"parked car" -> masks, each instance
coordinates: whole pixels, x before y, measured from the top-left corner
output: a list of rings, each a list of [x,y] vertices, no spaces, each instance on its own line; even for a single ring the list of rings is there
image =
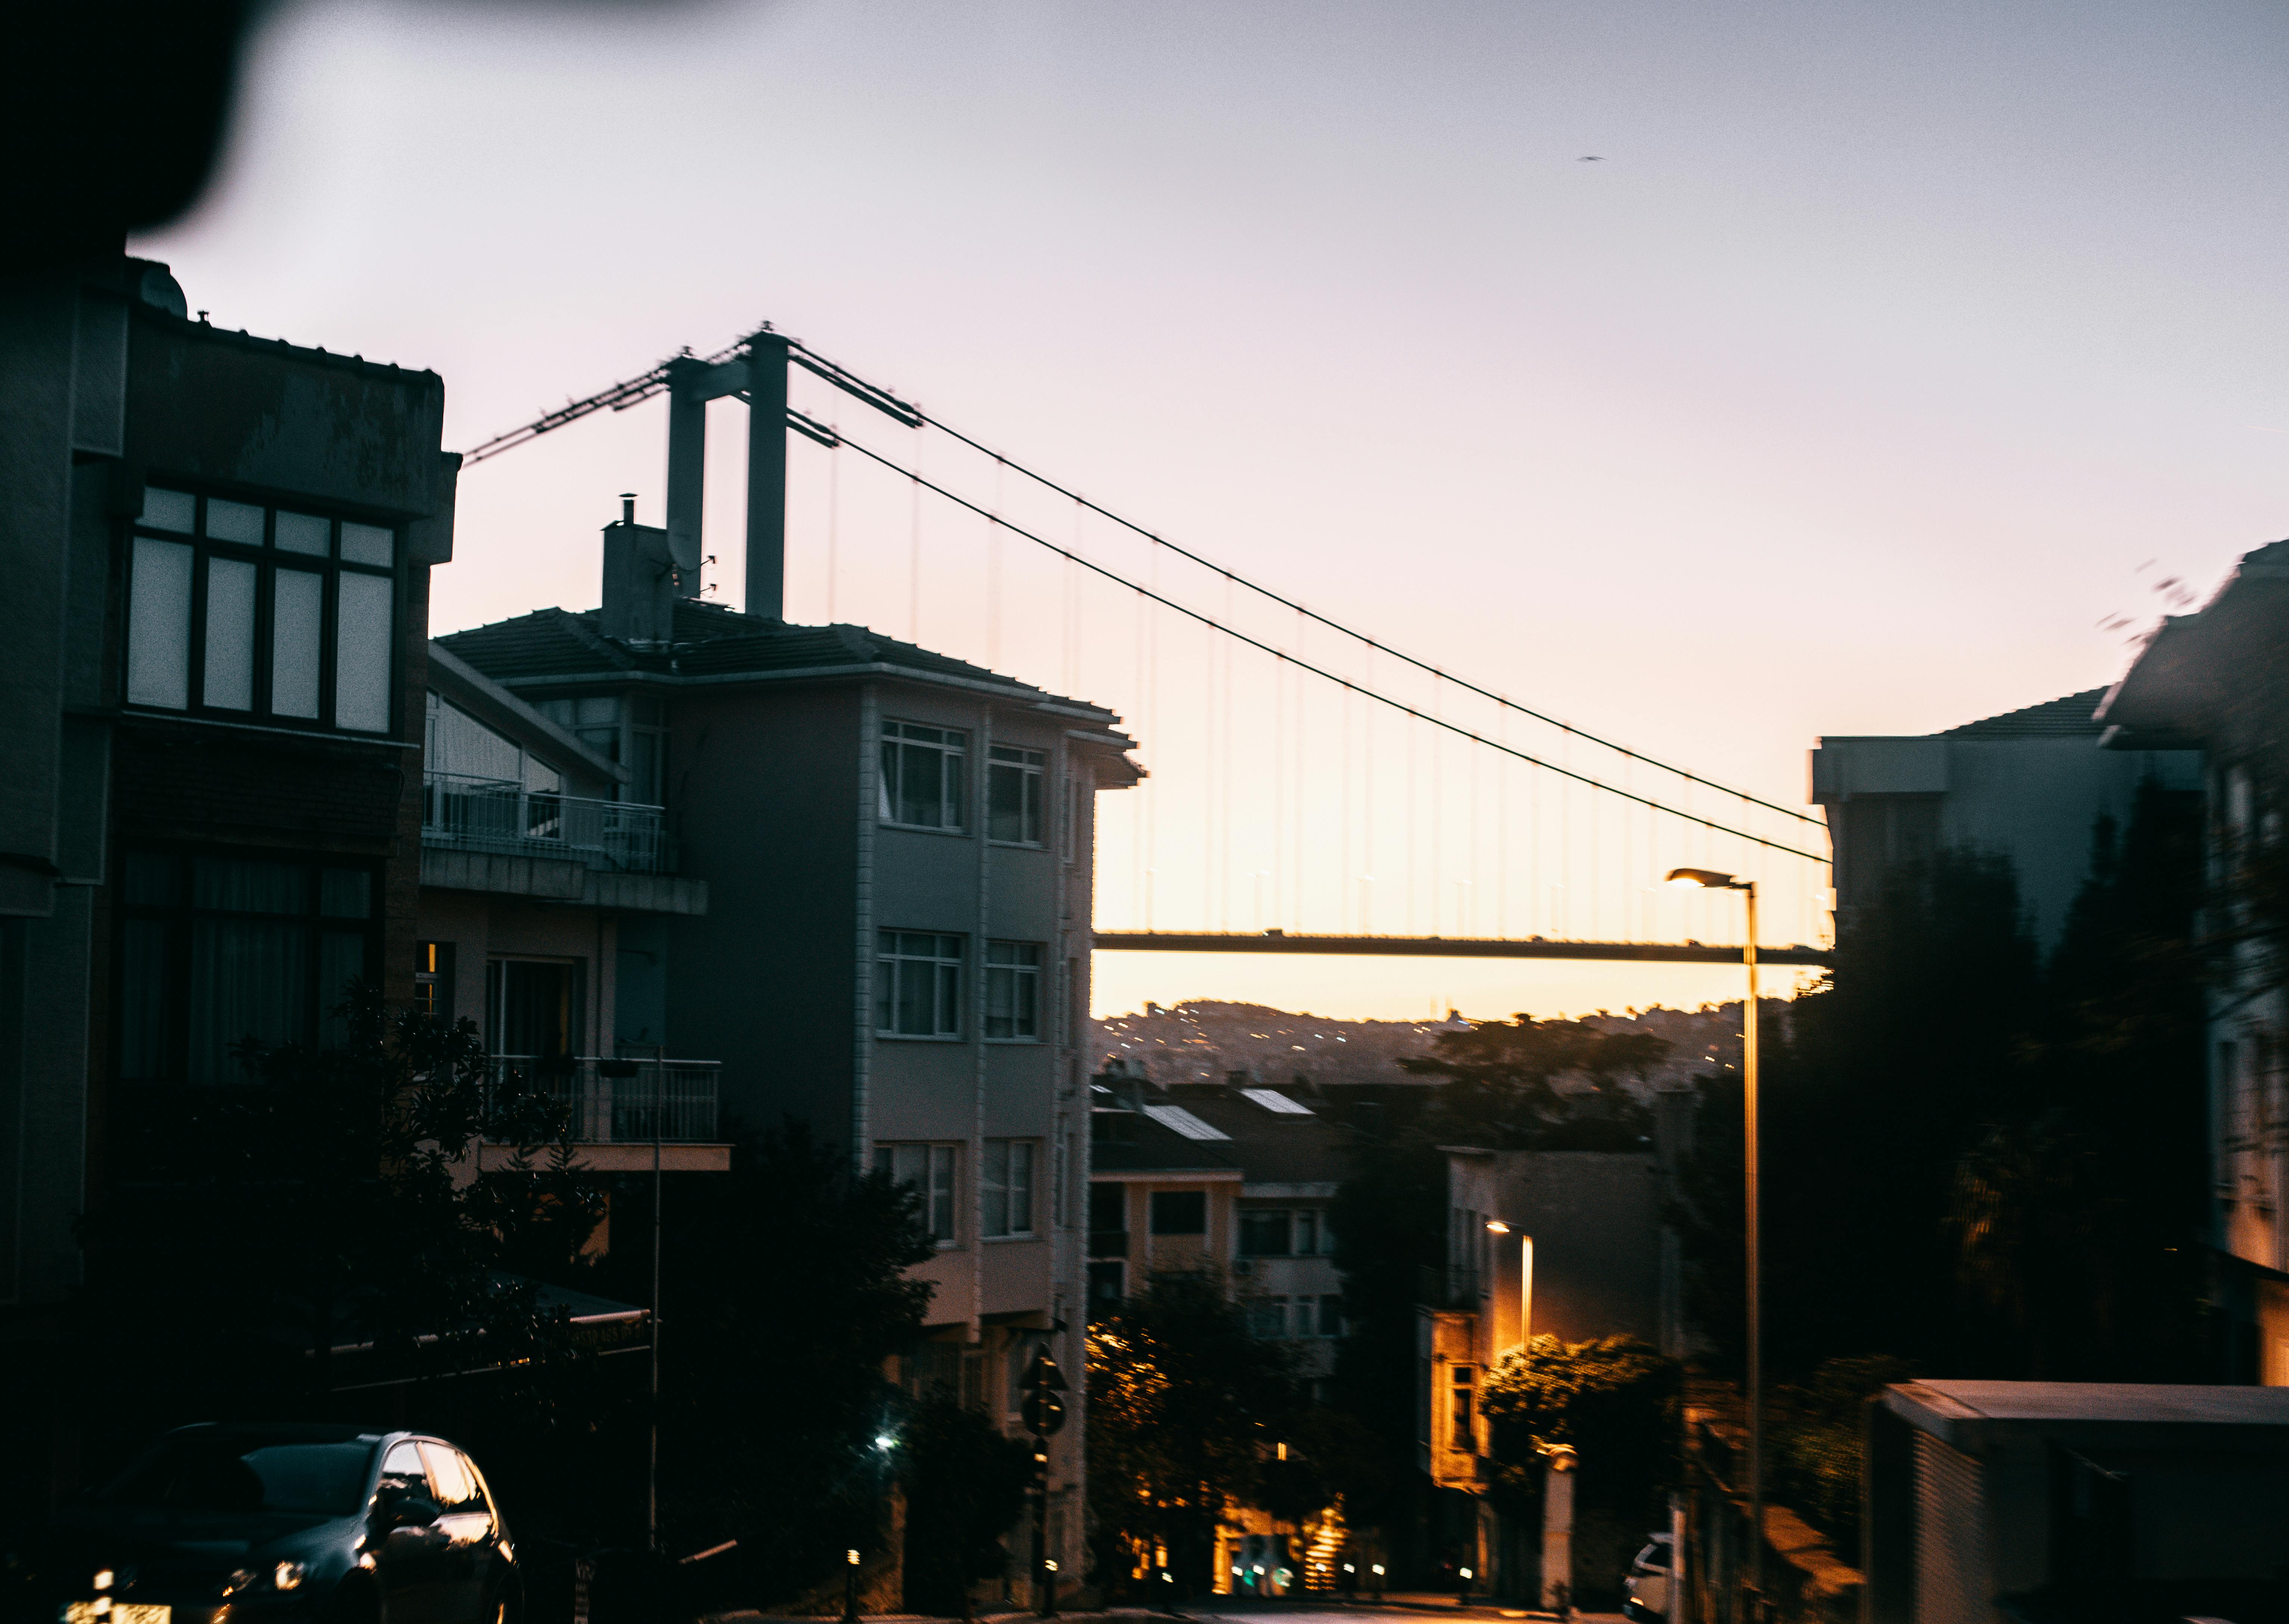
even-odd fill
[[[169,1432],[114,1480],[68,1503],[56,1517],[41,1563],[60,1624],[518,1624],[523,1586],[510,1532],[480,1470],[466,1453],[437,1437],[323,1425],[201,1424]]]
[[[1672,1569],[1671,1535],[1665,1532],[1650,1533],[1647,1545],[1636,1555],[1624,1582],[1623,1614],[1639,1624],[1661,1624],[1670,1611],[1670,1588]]]

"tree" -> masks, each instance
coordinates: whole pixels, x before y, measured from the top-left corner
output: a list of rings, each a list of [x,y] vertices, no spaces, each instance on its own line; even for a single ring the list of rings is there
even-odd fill
[[[570,1160],[569,1114],[540,1095],[489,1091],[486,1055],[475,1028],[388,1007],[371,984],[351,990],[336,1043],[238,1047],[249,1082],[148,1094],[120,1159],[132,1172],[83,1225],[91,1281],[78,1315],[88,1351],[80,1366],[116,1435],[218,1413],[253,1418],[323,1414],[335,1408],[335,1349],[348,1344],[393,1374],[417,1378],[477,1366],[498,1372],[498,1395],[511,1404],[560,1378],[575,1361],[561,1318],[542,1310],[530,1282],[504,1281],[501,1271],[543,1251],[578,1253],[602,1210]],[[465,1157],[480,1138],[519,1146],[512,1168],[472,1178]],[[166,1339],[121,1338],[120,1325],[167,1325]]]
[[[1959,1325],[1949,1243],[1942,1230],[1957,1158],[2002,1102],[2024,1084],[2023,1049],[2040,996],[2037,957],[2007,861],[1952,849],[1898,869],[1840,940],[1829,981],[1788,1007],[1762,1008],[1766,1356],[1775,1375],[1806,1372],[1833,1355],[1889,1351],[1941,1365]],[[1720,1369],[1737,1373],[1742,1363],[1743,1156],[1741,1082],[1731,1072],[1701,1079],[1695,1154],[1681,1171],[1685,1198],[1674,1215],[1687,1257],[1689,1301]]]
[[[1276,1427],[1298,1407],[1291,1357],[1280,1344],[1250,1336],[1243,1311],[1212,1278],[1165,1276],[1089,1329],[1088,1394],[1089,1485],[1099,1577],[1126,1573],[1137,1553],[1164,1548],[1178,1582],[1200,1594],[1208,1589],[1216,1524],[1232,1503],[1255,1501],[1264,1447],[1278,1441]]]
[[[1841,938],[1830,978],[1787,1012],[1763,1014],[1767,1354],[1775,1377],[1808,1379],[1825,1361],[1879,1353],[1966,1377],[2175,1381],[2202,1379],[2213,1357],[2197,1241],[2205,1190],[2198,809],[2149,784],[2140,792],[2126,834],[2102,821],[2094,828],[2092,870],[2046,964],[2027,934],[2013,870],[2004,858],[1957,849],[1897,869]],[[1676,1220],[1688,1256],[1690,1303],[1724,1370],[1738,1373],[1743,1341],[1741,1084],[1730,1075],[1700,1079],[1699,1126]]]
[[[1446,1163],[1434,1131],[1417,1127],[1392,1134],[1357,1133],[1351,1142],[1351,1174],[1339,1185],[1328,1218],[1336,1242],[1334,1260],[1344,1283],[1344,1316],[1347,1331],[1336,1350],[1335,1404],[1366,1429],[1365,1467],[1345,1485],[1345,1514],[1355,1526],[1381,1528],[1405,1546],[1421,1520],[1424,1488],[1416,1451],[1418,1314],[1422,1281],[1443,1269],[1447,1217]],[[1412,1558],[1410,1548],[1392,1551],[1404,1564]]]
[[[1448,1079],[1433,1113],[1447,1134],[1463,1142],[1498,1149],[1639,1150],[1641,1136],[1650,1131],[1650,1116],[1619,1086],[1625,1076],[1640,1076],[1667,1055],[1669,1042],[1648,1032],[1612,1033],[1582,1021],[1539,1021],[1521,1013],[1509,1022],[1475,1022],[1466,1031],[1440,1032],[1431,1055],[1402,1058],[1400,1065],[1412,1074]],[[1570,1078],[1580,1086],[1572,1095],[1560,1094],[1558,1083]]]
[[[905,1495],[905,1581],[908,1610],[972,1617],[970,1586],[1005,1570],[1007,1556],[1002,1542],[1026,1508],[1035,1473],[1031,1441],[1005,1437],[980,1413],[962,1407],[948,1395],[935,1395],[913,1410],[903,1429],[899,1453]]]
[[[881,1171],[857,1173],[841,1147],[819,1142],[800,1124],[736,1144],[730,1173],[674,1182],[663,1213],[662,1402],[659,1421],[661,1523],[673,1548],[697,1549],[737,1539],[737,1553],[707,1565],[726,1604],[762,1604],[794,1596],[840,1573],[847,1548],[878,1548],[897,1450],[905,1397],[883,1375],[885,1362],[919,1337],[931,1288],[904,1271],[936,1254],[913,1191]],[[635,1246],[608,1259],[599,1287],[638,1302],[650,1300],[650,1248]],[[629,1462],[640,1493],[642,1461]]]
[[[1483,1401],[1503,1487],[1514,1496],[1538,1496],[1544,1452],[1558,1445],[1570,1445],[1579,1455],[1577,1507],[1607,1512],[1634,1525],[1655,1514],[1658,1495],[1679,1480],[1683,1367],[1649,1346],[1623,1335],[1570,1344],[1544,1334],[1535,1338],[1524,1354],[1508,1354],[1484,1383]]]
[[[1771,1458],[1768,1493],[1830,1536],[1838,1551],[1858,1550],[1864,1445],[1864,1403],[1889,1384],[1911,1379],[1916,1370],[1904,1360],[1879,1354],[1824,1360],[1804,1383],[1783,1385],[1775,1395],[1769,1416]]]
[[[2020,1086],[2003,1098],[1956,1163],[1949,1221],[1960,1303],[1981,1339],[1975,1354],[1990,1373],[2044,1379],[2180,1381],[2202,1379],[2215,1365],[2214,1333],[2198,1246],[2207,1212],[2203,982],[2205,950],[2196,924],[2203,896],[2200,800],[2149,784],[2141,787],[2126,832],[2101,818],[2094,832],[2092,867],[2044,975],[2041,1002],[2022,1051]]]

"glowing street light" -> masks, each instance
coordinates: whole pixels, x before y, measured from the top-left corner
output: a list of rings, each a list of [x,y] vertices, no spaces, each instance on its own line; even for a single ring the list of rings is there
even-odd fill
[[[1743,1039],[1744,1142],[1747,1351],[1748,1462],[1751,1535],[1749,1543],[1748,1585],[1752,1607],[1761,1594],[1762,1552],[1763,1433],[1760,1256],[1758,935],[1756,883],[1710,869],[1676,868],[1666,876],[1670,885],[1742,891],[1746,906],[1744,959],[1747,978]]]
[[[1530,1351],[1532,1300],[1534,1269],[1534,1239],[1530,1234],[1520,1237],[1521,1271],[1519,1302],[1520,1330],[1520,1357],[1526,1358]],[[1488,1232],[1496,1235],[1511,1234],[1511,1227],[1501,1220],[1488,1220],[1485,1227]]]

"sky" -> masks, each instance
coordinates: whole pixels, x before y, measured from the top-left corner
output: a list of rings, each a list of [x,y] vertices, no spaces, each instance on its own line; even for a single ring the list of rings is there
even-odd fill
[[[2240,553],[2285,533],[2288,11],[2276,4],[382,4],[307,0],[278,8],[255,40],[222,175],[195,214],[139,242],[218,323],[437,370],[447,380],[447,445],[462,449],[676,352],[718,350],[765,320],[1125,517],[1475,683],[1782,807],[1806,809],[1806,752],[1822,734],[1922,733],[2110,681],[2173,592],[2207,593]],[[1818,939],[1817,869],[1615,809],[1388,712],[1375,730],[1341,698],[1098,584],[854,456],[791,450],[789,615],[861,621],[1121,710],[1152,779],[1107,801],[1098,889],[1106,924],[1738,938],[1728,899],[1656,896],[1653,871],[1698,856],[1767,879],[1768,942]],[[628,490],[657,522],[666,432],[658,404],[588,419],[463,474],[454,561],[433,578],[435,631],[598,598],[599,530]],[[1738,996],[1722,967],[1099,954],[1098,1009],[1220,996],[1356,1016],[1561,1012]],[[1681,784],[1364,656],[960,452],[806,384],[797,402],[889,457],[1137,582],[1490,736],[1671,802]],[[740,602],[741,406],[711,409],[709,537],[722,601]],[[1823,838],[1784,816],[1703,800],[1781,844]]]

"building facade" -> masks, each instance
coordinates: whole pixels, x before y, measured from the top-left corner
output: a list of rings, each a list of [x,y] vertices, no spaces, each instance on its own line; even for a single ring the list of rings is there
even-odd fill
[[[2198,752],[2183,747],[2101,751],[2106,725],[2094,715],[2106,690],[2093,689],[1926,736],[1823,736],[1810,755],[1811,800],[1825,808],[1832,841],[1838,926],[1848,930],[1857,912],[1876,899],[1891,868],[1951,847],[2002,855],[2012,861],[2036,942],[2046,952],[2055,944],[2071,904],[2088,873],[2094,828],[2102,816],[2126,826],[2140,784],[2152,778],[2172,791],[2198,791],[2202,769]]]
[[[416,1004],[443,1019],[472,1018],[485,1038],[496,1083],[546,1092],[570,1109],[580,1164],[598,1174],[728,1170],[731,1150],[722,1135],[717,1062],[675,1047],[665,1024],[661,955],[653,943],[664,919],[706,913],[707,885],[684,873],[660,807],[623,798],[629,769],[434,643],[426,712],[419,931],[414,951]],[[514,1154],[514,1146],[475,1146],[469,1170]],[[594,1247],[609,1246],[610,1215]]]
[[[2245,554],[2229,580],[2198,613],[2166,620],[2099,709],[2110,750],[2181,749],[2206,761],[2205,874],[2210,899],[2199,933],[2211,947],[2206,1001],[2209,1121],[2213,1202],[2210,1241],[2222,1273],[2221,1301],[2234,1325],[2228,1379],[2289,1386],[2289,1093],[2283,1067],[2289,1057],[2289,976],[2285,976],[2284,934],[2289,927],[2289,883],[2284,883],[2285,828],[2289,828],[2289,543],[2276,543]]]
[[[620,769],[623,799],[658,808],[684,870],[707,877],[707,910],[620,917],[612,943],[620,976],[613,1037],[628,1041],[656,1027],[678,1051],[719,1062],[725,1132],[762,1133],[795,1126],[915,1187],[938,1252],[916,1272],[934,1287],[928,1341],[907,1363],[910,1385],[942,1385],[1016,1425],[1016,1376],[1046,1343],[1079,1391],[1086,1297],[1082,1255],[1089,1143],[1081,1053],[1088,1004],[1096,795],[1138,778],[1113,713],[851,625],[797,626],[696,601],[668,563],[666,537],[626,517],[607,529],[603,607],[582,615],[551,609],[440,639],[452,655]],[[1051,1547],[1069,1567],[1081,1555],[1081,1429],[1071,1428],[1052,1446]]]
[[[21,1378],[60,1343],[61,1309],[89,1268],[75,1225],[101,1210],[116,1181],[163,1171],[167,1106],[185,1089],[236,1080],[233,1043],[322,1039],[347,983],[375,979],[398,1001],[413,995],[428,570],[451,557],[457,458],[439,448],[444,389],[435,375],[224,330],[189,317],[183,293],[163,265],[109,257],[19,281],[0,309],[0,383],[12,431],[0,438],[0,482],[10,513],[0,651],[11,683],[0,806],[0,1294],[10,1365]],[[15,1440],[7,1486],[20,1510],[73,1484],[72,1444],[43,1436]]]

